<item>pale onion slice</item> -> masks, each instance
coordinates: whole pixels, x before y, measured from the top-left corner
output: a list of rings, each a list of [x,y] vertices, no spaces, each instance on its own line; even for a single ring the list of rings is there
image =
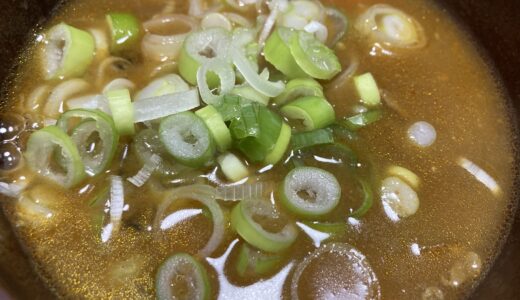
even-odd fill
[[[421,25],[412,17],[400,10],[385,4],[376,4],[367,9],[363,14],[358,17],[355,24],[355,28],[363,35],[369,38],[372,43],[378,43],[383,46],[402,48],[421,48],[425,46],[427,42],[425,33]]]
[[[395,177],[389,177],[384,179],[381,185],[381,199],[383,206],[385,212],[390,219],[395,222],[399,221],[402,218],[407,218],[413,215],[418,211],[420,204],[419,198],[416,192],[405,182],[399,178]]]
[[[224,15],[220,13],[212,12],[214,13],[209,13],[205,15],[201,21],[201,27],[204,29],[219,27],[227,30],[230,31],[233,29],[233,25],[232,25],[230,20]]]
[[[8,197],[16,198],[24,191],[27,186],[27,182],[14,183],[10,183],[0,182],[0,194],[1,194]]]
[[[163,61],[177,58],[179,54],[185,39],[188,34],[198,29],[198,23],[196,19],[189,16],[177,14],[168,14],[166,15],[158,16],[144,23],[143,26],[146,33],[143,38],[141,46],[144,56],[149,59],[157,61]],[[163,32],[166,30],[171,30],[172,34],[167,35],[155,33],[159,31]],[[175,32],[179,28],[183,29],[181,32]]]
[[[131,177],[127,178],[127,180],[137,187],[142,187],[148,180],[152,175],[154,171],[158,168],[162,161],[161,157],[156,154],[153,154],[150,158],[138,172],[137,174]]]
[[[74,109],[98,109],[110,115],[110,110],[108,104],[108,99],[104,95],[100,94],[94,94],[92,95],[88,95],[71,99],[66,102],[66,106],[69,110]]]
[[[248,183],[229,185],[219,185],[216,189],[216,198],[223,201],[237,202],[243,200],[250,200],[255,199],[264,198],[274,191],[274,184],[271,182],[257,182],[255,183]]]
[[[116,229],[120,224],[122,217],[125,199],[124,198],[124,194],[123,179],[119,176],[110,176],[111,183],[110,192],[110,221]]]
[[[456,163],[463,168],[491,191],[494,195],[498,197],[503,193],[501,188],[495,179],[479,166],[465,157],[460,157]]]
[[[222,15],[223,15],[230,21],[239,27],[251,28],[254,26],[252,22],[239,14],[228,12],[223,12]]]
[[[237,49],[231,49],[231,53],[233,60],[234,64],[243,76],[250,86],[259,92],[269,97],[275,97],[281,94],[285,88],[285,84],[281,81],[273,82],[266,80],[259,75],[253,68],[249,60]]]
[[[173,189],[161,204],[158,209],[158,212],[156,216],[155,227],[160,229],[160,223],[163,219],[165,213],[167,209],[171,204],[179,199],[190,199],[199,202],[207,207],[211,213],[213,224],[213,231],[207,243],[198,253],[201,256],[206,257],[213,253],[220,245],[224,237],[226,224],[223,212],[221,208],[215,200],[215,195],[216,193],[214,188],[208,185],[191,185]]]
[[[231,65],[220,59],[214,59],[204,63],[197,72],[197,83],[200,93],[202,99],[206,104],[217,105],[220,103],[224,95],[230,92],[233,88],[235,84],[236,79],[235,74]],[[220,86],[218,95],[213,94],[208,85],[207,80],[207,75],[210,71],[217,75],[220,80]]]
[[[131,91],[135,90],[135,84],[131,81],[129,79],[123,78],[116,78],[105,85],[102,91],[102,95],[110,91],[122,89],[127,89]]]
[[[46,101],[50,95],[52,88],[51,86],[44,84],[39,86],[31,92],[25,101],[24,104],[25,109],[29,110],[30,111],[38,112],[44,105],[44,101]]]
[[[98,66],[96,77],[96,85],[99,87],[104,86],[105,82],[115,77],[125,77],[126,71],[128,69],[132,66],[132,63],[128,60],[120,57],[110,56],[101,61]]]
[[[176,225],[194,217],[200,214],[202,214],[203,210],[201,209],[181,209],[183,210],[176,211],[163,219],[160,224],[160,229],[163,230],[167,230],[172,228],[176,226]]]
[[[68,99],[72,96],[86,91],[90,88],[90,84],[86,81],[82,79],[71,79],[62,83],[61,83],[54,88],[46,102],[43,112],[46,117],[56,118],[65,111],[63,107],[64,101]]]
[[[259,36],[258,43],[260,47],[260,52],[262,51],[266,41],[274,27],[276,23],[276,21],[280,12],[280,10],[287,6],[287,0],[281,1],[274,0],[270,3],[272,3],[272,7],[269,15],[265,21]]]
[[[175,74],[169,74],[156,79],[151,82],[134,96],[134,101],[139,101],[143,99],[151,98],[180,92],[185,92],[190,90],[189,86],[179,75]]]
[[[94,28],[92,28],[88,30],[93,37],[95,41],[95,59],[98,60],[105,58],[110,55],[110,51],[108,42],[108,38],[106,32],[102,29]]]
[[[189,8],[188,13],[190,16],[194,16],[197,17],[202,15],[204,11],[202,0],[189,0]]]
[[[328,30],[326,26],[319,22],[315,21],[312,21],[305,25],[303,29],[307,32],[308,32],[314,35],[320,42],[324,43],[327,41],[328,35]]]
[[[168,94],[162,96],[144,99],[134,102],[134,109],[135,113],[134,118],[135,123],[154,120],[178,113],[190,110],[200,106],[199,96],[196,89],[190,90],[190,91]]]
[[[430,147],[436,141],[437,135],[435,128],[429,123],[424,121],[420,121],[413,124],[408,130],[408,136],[410,140],[418,146],[423,148]]]

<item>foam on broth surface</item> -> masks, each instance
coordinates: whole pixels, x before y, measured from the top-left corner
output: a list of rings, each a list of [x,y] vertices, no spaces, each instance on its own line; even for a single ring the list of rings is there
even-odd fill
[[[472,279],[456,288],[449,285],[450,269],[465,259],[470,252],[476,253],[482,261],[481,275],[495,256],[514,205],[512,199],[514,156],[511,138],[512,132],[499,84],[473,42],[443,9],[427,1],[324,1],[342,7],[352,20],[371,4],[388,3],[410,14],[422,24],[428,38],[428,46],[420,50],[397,51],[394,56],[372,55],[360,37],[351,30],[337,55],[346,63],[355,54],[360,60],[360,72],[372,71],[389,100],[381,121],[360,131],[360,139],[351,145],[362,158],[372,161],[379,181],[383,179],[386,168],[391,165],[401,165],[414,171],[422,180],[418,194],[421,201],[419,210],[414,216],[396,223],[387,217],[378,198],[369,213],[358,222],[351,222],[347,236],[342,240],[354,246],[366,256],[379,279],[383,299],[418,299],[428,290],[439,288],[446,299],[457,298],[467,294],[479,278]],[[157,233],[152,229],[158,194],[147,185],[143,191],[130,186],[125,200],[130,206],[121,233],[108,244],[103,245],[91,230],[88,209],[88,201],[99,190],[94,181],[69,191],[62,190],[42,180],[37,180],[34,185],[40,195],[53,199],[51,207],[57,214],[35,227],[19,217],[15,203],[5,203],[5,210],[40,274],[57,294],[67,297],[138,299],[153,296],[155,271],[160,263],[173,252],[184,251],[193,254],[205,244],[211,232],[211,222],[203,216],[198,216],[166,233]],[[94,1],[76,0],[66,5],[50,23],[65,21],[72,25],[85,28],[100,26],[105,12],[115,10],[132,11],[142,22],[163,9],[162,1]],[[406,133],[410,125],[421,120],[431,123],[437,130],[437,140],[431,148],[421,149],[410,143]],[[478,164],[497,181],[504,193],[497,197],[456,163],[460,157],[465,157]],[[13,89],[14,99],[13,109],[20,109],[16,103],[41,83],[30,58]],[[355,102],[354,91],[346,86],[326,94],[339,115],[348,115]],[[284,265],[293,259],[300,260],[315,249],[312,242],[303,233],[289,250],[290,256],[284,259]],[[136,57],[133,67],[125,74],[141,88],[152,79],[146,76],[154,66],[145,65]],[[279,183],[288,171],[282,166],[261,176]],[[227,267],[226,274],[231,282],[237,285],[251,284],[236,275],[233,267]],[[121,175],[132,176],[139,167],[130,165],[121,171]],[[234,238],[229,235],[215,256],[220,256]],[[299,287],[301,295],[313,295],[310,284]],[[215,297],[218,293],[216,272],[210,271]],[[95,64],[84,77],[89,81],[95,78]],[[356,206],[348,198],[341,201],[344,209]],[[345,187],[350,186],[347,178],[337,177]],[[138,161],[131,151],[126,161]],[[285,284],[284,296],[289,297],[289,285]],[[176,11],[185,11],[184,5],[176,5]],[[194,207],[189,202],[184,207]],[[236,253],[231,253],[231,261]]]

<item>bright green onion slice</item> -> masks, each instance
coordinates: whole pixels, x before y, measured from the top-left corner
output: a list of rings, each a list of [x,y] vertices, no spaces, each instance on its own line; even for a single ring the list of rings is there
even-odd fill
[[[338,123],[350,130],[355,131],[378,121],[382,118],[382,110],[373,110],[371,111],[365,112],[351,117],[340,120]]]
[[[283,258],[279,255],[275,254],[271,254],[265,253],[261,251],[250,247],[244,243],[240,248],[236,265],[236,270],[238,274],[242,277],[251,276],[261,276],[266,275],[272,272],[279,265]]]
[[[131,14],[125,13],[111,13],[106,15],[106,19],[110,29],[112,39],[111,42],[111,52],[116,53],[131,49],[139,40],[140,30],[140,26],[139,22],[136,17]]]
[[[66,132],[70,132],[72,139],[75,143],[85,166],[85,170],[89,175],[94,176],[99,174],[107,169],[112,161],[117,149],[119,138],[114,122],[110,116],[98,110],[75,109],[68,111],[61,115],[57,122],[57,126]],[[71,126],[76,118],[82,122],[71,130]],[[97,134],[99,140],[90,141]]]
[[[296,99],[303,97],[309,96],[324,97],[323,89],[322,85],[315,80],[310,78],[298,78],[292,80],[288,82],[284,91],[284,92],[274,99],[274,101],[277,105],[281,105]]]
[[[80,182],[85,178],[85,169],[80,155],[73,140],[62,130],[55,126],[48,126],[33,133],[30,137],[27,143],[27,148],[25,155],[28,164],[31,169],[64,187],[68,188],[74,186]],[[59,162],[53,161],[57,155],[61,156]]]
[[[293,135],[291,141],[291,145],[294,150],[298,150],[302,149],[321,145],[332,144],[334,143],[334,137],[332,131],[329,129],[319,129],[312,131],[308,132],[304,132]]]
[[[231,214],[231,222],[232,226],[241,237],[250,244],[259,249],[264,251],[276,253],[286,249],[291,246],[296,239],[298,234],[297,228],[294,224],[287,221],[283,224],[278,226],[280,228],[270,228],[273,224],[282,222],[282,216],[277,212],[270,202],[263,200],[243,200],[234,207]],[[261,224],[257,220],[259,219],[263,220]]]
[[[306,218],[312,218],[321,217],[331,212],[339,203],[341,195],[341,188],[336,178],[330,173],[324,170],[311,167],[299,167],[291,171],[285,178],[280,190],[280,199],[282,204],[289,210],[299,216]]]
[[[362,217],[369,211],[373,204],[373,192],[368,182],[360,178],[356,178],[358,182],[361,187],[363,195],[362,205],[350,214],[350,217],[356,218],[358,219]]]
[[[157,272],[155,280],[156,295],[158,299],[162,300],[177,299],[183,299],[206,300],[210,299],[211,292],[211,288],[208,276],[204,266],[188,254],[180,253],[170,257],[162,263]]]
[[[295,119],[302,120],[304,128],[304,130],[309,131],[326,127],[334,123],[335,119],[335,112],[331,104],[325,99],[320,97],[308,96],[294,101],[282,107],[281,112],[283,115],[289,119]]]
[[[224,152],[230,148],[232,143],[231,133],[228,128],[219,112],[211,105],[207,105],[207,106],[195,112],[195,114],[203,120],[210,132],[216,144],[217,148],[220,152]]]
[[[179,64],[179,72],[182,77],[192,85],[197,85],[197,72],[201,65],[217,58],[227,61],[228,53],[228,47],[231,42],[231,34],[227,31],[221,28],[212,28],[206,30],[192,33],[185,39],[178,62]],[[218,78],[215,74],[209,73],[208,76],[208,86],[213,87],[218,85]]]
[[[334,52],[318,40],[311,34],[303,31],[302,31],[300,31],[292,37],[290,43],[290,49],[294,59],[301,68],[303,70],[311,77],[319,79],[328,80],[332,78],[341,71],[341,65],[337,57]]]
[[[230,93],[252,101],[259,103],[263,105],[268,105],[269,103],[270,98],[259,92],[250,86],[246,84],[238,86],[234,86],[236,87]]]
[[[290,41],[293,36],[296,35],[295,31],[284,27],[278,27],[266,41],[264,49],[264,55],[267,61],[273,65],[278,70],[291,79],[294,78],[300,78],[308,76],[300,67],[295,60],[289,46]]]
[[[255,107],[252,105],[247,105],[242,107],[242,118],[236,119],[232,121],[231,126],[232,135],[236,140],[235,146],[252,162],[260,162],[264,161],[274,148],[280,134],[283,122],[280,116],[263,106],[257,106],[256,109],[250,110],[249,107]],[[248,115],[244,114],[245,110],[249,110]],[[247,126],[242,128],[242,123]],[[258,123],[252,123],[256,121]],[[252,114],[256,112],[253,116]]]
[[[214,142],[212,138],[209,130],[206,126],[203,120],[191,112],[184,112],[167,117],[162,120],[159,129],[159,136],[167,151],[176,159],[180,162],[188,166],[196,168],[204,166],[208,164],[214,156],[215,150]]]
[[[370,73],[365,73],[365,74],[354,77],[354,84],[357,92],[362,102],[369,106],[377,106],[381,104],[381,97],[378,86],[372,74]]]
[[[109,105],[115,125],[120,135],[133,135],[135,132],[134,122],[135,116],[134,108],[131,101],[130,93],[128,89],[123,89],[119,90],[114,90],[107,92],[105,96],[109,99]]]
[[[232,183],[240,181],[249,176],[249,171],[246,165],[235,155],[231,153],[226,153],[220,156],[219,156],[217,160],[220,166],[222,171],[228,180],[229,179]]]
[[[95,41],[91,34],[87,32],[68,25],[64,23],[60,23],[50,29],[47,35],[47,42],[44,49],[43,66],[45,74],[45,79],[48,80],[82,76],[93,61],[95,50]]]
[[[236,77],[231,65],[220,59],[214,59],[210,61],[203,63],[197,72],[197,83],[202,100],[207,104],[212,104],[216,105],[220,103],[224,95],[230,92],[234,88]],[[209,73],[218,76],[218,81],[220,86],[218,95],[213,94],[208,84]]]
[[[272,151],[265,157],[264,163],[274,165],[278,163],[282,159],[288,148],[289,144],[291,140],[291,136],[292,134],[290,126],[283,122],[278,138],[274,147]]]
[[[260,132],[260,126],[258,118],[258,107],[252,103],[248,103],[240,107],[238,114],[231,122],[230,126],[230,130],[233,138],[236,140],[244,139],[250,137],[257,137]]]
[[[221,115],[224,121],[227,122],[239,117],[242,105],[245,105],[246,101],[238,95],[225,95],[222,102],[218,106],[214,106]]]

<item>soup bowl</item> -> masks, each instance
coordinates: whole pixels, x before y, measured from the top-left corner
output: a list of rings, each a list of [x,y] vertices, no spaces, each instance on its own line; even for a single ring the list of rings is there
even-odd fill
[[[517,30],[520,26],[520,7],[516,0],[440,0],[441,4],[470,32],[481,47],[482,55],[486,58],[504,84],[509,100],[511,118],[516,128],[520,114],[520,43],[520,35]],[[0,0],[0,80],[3,84],[0,111],[6,112],[7,87],[15,75],[19,61],[17,59],[27,43],[32,37],[36,29],[43,24],[59,4],[60,0]],[[0,215],[0,254],[0,299],[52,299],[52,295],[31,271],[32,269],[21,247],[17,242],[6,220]],[[510,228],[506,229],[502,249],[487,274],[471,296],[472,299],[516,299],[520,293],[520,211],[516,210]],[[3,265],[6,261],[15,262],[18,268],[13,270]],[[520,186],[520,175],[517,171],[516,186]],[[520,167],[520,156],[515,164]],[[519,142],[517,133],[515,143]]]

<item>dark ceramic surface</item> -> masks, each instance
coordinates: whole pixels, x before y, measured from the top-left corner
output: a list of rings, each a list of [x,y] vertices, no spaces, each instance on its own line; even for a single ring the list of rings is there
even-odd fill
[[[449,10],[465,24],[475,36],[493,62],[508,91],[512,106],[512,114],[517,124],[516,116],[520,114],[520,2],[516,0],[441,0]],[[15,64],[17,55],[32,33],[31,29],[43,23],[59,0],[0,0],[0,82],[7,82]],[[471,298],[476,299],[520,299],[520,211],[517,211],[511,233],[505,243],[504,248],[490,272]],[[47,299],[51,297],[42,290],[42,285],[36,280],[28,277],[25,272],[4,269],[0,265],[0,283],[20,299]],[[4,243],[5,239],[12,238],[12,234],[5,232],[0,232],[4,249],[21,252],[18,245],[11,243]],[[7,293],[0,291],[0,299],[8,299]],[[0,228],[7,226],[4,219],[0,218]]]

